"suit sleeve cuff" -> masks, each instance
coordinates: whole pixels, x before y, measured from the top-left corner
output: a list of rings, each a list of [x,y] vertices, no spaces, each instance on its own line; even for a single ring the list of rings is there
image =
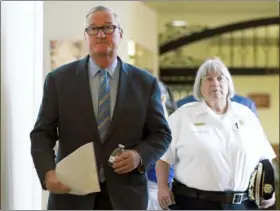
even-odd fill
[[[145,173],[145,169],[143,163],[143,161],[141,155],[137,152],[139,154],[140,158],[140,162],[137,168],[137,170],[140,172],[138,173],[144,174]]]

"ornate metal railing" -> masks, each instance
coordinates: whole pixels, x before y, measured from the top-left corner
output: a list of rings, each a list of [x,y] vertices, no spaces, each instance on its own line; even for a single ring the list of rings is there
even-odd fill
[[[167,42],[161,45],[159,51],[161,55],[177,48],[188,45],[192,43],[200,41],[204,39],[209,38],[216,36],[219,36],[226,33],[231,33],[235,31],[249,29],[249,28],[264,27],[268,26],[273,25],[279,26],[280,17],[276,16],[278,17],[273,17],[258,19],[240,22],[235,23],[213,28],[202,27],[202,26],[196,28],[201,29],[203,29],[197,32],[189,31],[193,32],[184,36],[179,37],[178,39],[174,39],[172,38]]]
[[[161,45],[159,50],[160,54],[160,79],[170,87],[177,100],[191,93],[194,80],[195,74],[199,66],[207,57],[216,56],[220,57],[226,64],[233,75],[264,75],[279,74],[279,29],[280,17],[271,17],[252,20],[230,24],[213,28],[208,28],[205,26],[200,26],[196,25],[192,27],[172,27],[171,24],[167,25],[167,33],[159,36]]]

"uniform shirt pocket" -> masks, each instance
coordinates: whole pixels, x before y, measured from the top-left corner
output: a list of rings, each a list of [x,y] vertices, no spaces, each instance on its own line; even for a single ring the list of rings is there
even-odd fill
[[[244,126],[239,126],[237,129],[235,126],[234,130],[237,136],[240,140],[240,147],[247,155],[251,150],[252,152],[252,148],[254,145],[254,140],[256,139],[255,135],[256,131],[255,132],[250,128],[246,126],[242,125]],[[254,147],[255,149],[253,150],[257,150],[256,147]]]
[[[207,126],[208,125],[204,125],[202,126],[193,126],[191,129],[191,131],[192,133],[196,144],[201,144],[208,143],[210,141],[212,132],[210,131],[212,131],[211,127]]]

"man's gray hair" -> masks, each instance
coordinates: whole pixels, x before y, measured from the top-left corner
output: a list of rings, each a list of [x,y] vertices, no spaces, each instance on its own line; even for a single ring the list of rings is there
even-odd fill
[[[116,21],[117,21],[118,27],[120,27],[120,20],[117,14],[111,9],[107,7],[103,6],[97,6],[92,8],[88,11],[88,12],[85,17],[85,25],[87,28],[88,21],[88,17],[95,12],[100,11],[108,11],[112,12]]]
[[[207,59],[199,68],[197,72],[193,88],[193,95],[196,100],[200,101],[204,98],[203,97],[201,93],[201,82],[202,80],[207,74],[208,73],[212,71],[220,74],[226,77],[226,78],[228,82],[228,97],[231,98],[233,97],[235,92],[234,89],[233,81],[228,69],[224,63],[217,57],[215,57],[213,58]]]

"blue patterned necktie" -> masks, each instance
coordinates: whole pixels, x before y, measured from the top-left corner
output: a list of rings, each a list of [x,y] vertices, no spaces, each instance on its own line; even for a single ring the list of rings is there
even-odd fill
[[[98,111],[97,118],[98,130],[100,135],[101,143],[104,143],[108,127],[110,123],[110,86],[108,72],[102,69],[98,72],[101,77],[99,90],[98,97]],[[105,181],[104,172],[102,165],[100,163],[99,178],[100,182],[104,182]]]
[[[99,73],[101,77],[99,90],[98,99],[98,113],[97,117],[98,129],[100,136],[102,144],[103,143],[105,139],[104,140],[110,121],[110,87],[109,78],[108,74],[106,70],[101,69],[99,72]]]

